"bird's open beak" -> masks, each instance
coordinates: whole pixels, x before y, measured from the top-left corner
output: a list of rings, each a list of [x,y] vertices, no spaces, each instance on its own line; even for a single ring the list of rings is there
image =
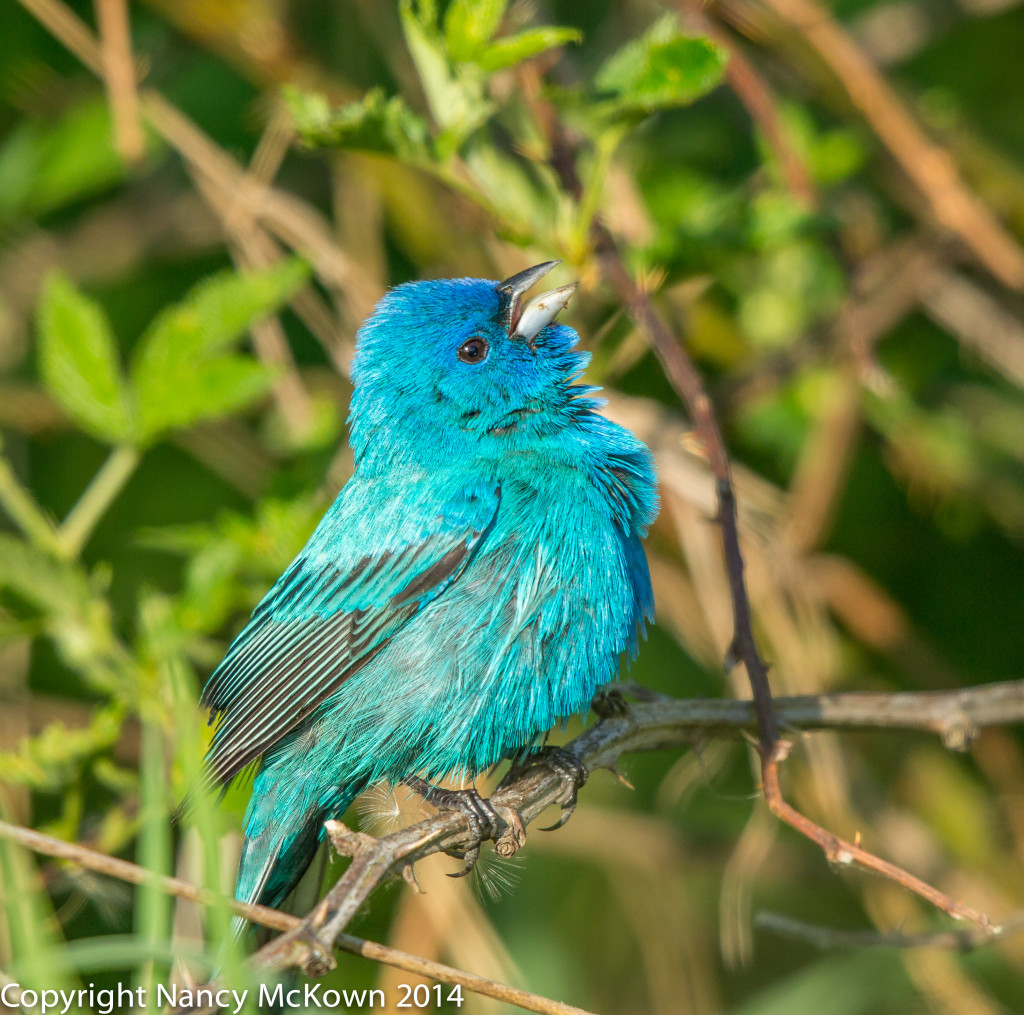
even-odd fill
[[[542,263],[511,276],[498,285],[497,290],[507,301],[505,308],[507,330],[510,336],[526,341],[530,348],[534,350],[534,340],[541,330],[553,321],[559,312],[566,306],[578,283],[573,283],[537,296],[523,308],[522,296],[541,278],[561,262],[556,260]]]
[[[524,339],[530,347],[534,349],[534,340],[541,330],[553,321],[559,312],[566,307],[579,283],[575,282],[562,287],[542,294],[531,301],[523,310],[513,337]]]

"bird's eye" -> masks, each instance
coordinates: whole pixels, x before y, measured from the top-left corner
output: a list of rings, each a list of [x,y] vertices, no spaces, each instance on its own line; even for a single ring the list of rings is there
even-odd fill
[[[478,336],[469,339],[460,346],[457,352],[458,359],[465,363],[473,365],[483,362],[487,357],[489,350],[489,343],[483,338]]]

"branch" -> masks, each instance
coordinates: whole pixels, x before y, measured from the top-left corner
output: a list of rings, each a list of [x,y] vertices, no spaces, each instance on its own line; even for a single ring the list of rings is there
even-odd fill
[[[94,0],[102,48],[103,74],[113,121],[116,148],[123,159],[130,164],[139,163],[145,155],[145,137],[141,127],[135,69],[133,65],[127,0]]]
[[[19,826],[0,821],[0,837],[43,855],[69,861],[83,868],[136,885],[149,884],[173,896],[204,905],[228,903],[234,912],[254,923],[274,930],[289,931],[300,924],[298,917],[267,907],[229,900],[182,879],[158,874],[132,863]],[[593,1015],[584,1010],[557,1002],[505,984],[348,934],[338,934],[332,945],[338,949],[442,982],[461,986],[470,991],[546,1015]]]
[[[344,928],[371,892],[387,875],[408,869],[418,859],[443,850],[458,849],[470,831],[465,815],[446,812],[380,839],[350,832],[337,822],[329,823],[334,844],[353,859],[341,880],[304,920],[267,907],[230,901],[231,910],[254,923],[285,932],[254,955],[256,966],[275,970],[299,965],[312,975],[322,973],[333,964],[331,953],[334,947],[538,1012],[554,1015],[579,1015],[579,1009],[344,933]],[[1024,724],[1024,680],[1020,680],[944,692],[852,693],[782,697],[774,702],[777,716],[784,728],[803,731],[826,730],[866,731],[913,730],[939,735],[947,748],[962,748],[978,730],[991,726]],[[604,768],[614,771],[622,755],[685,745],[709,736],[739,736],[757,729],[756,707],[752,701],[671,698],[628,685],[623,690],[642,699],[583,732],[566,746],[592,770]],[[156,874],[127,861],[0,820],[0,836],[29,849],[136,885],[149,884],[175,896],[207,906],[222,898],[182,879]],[[563,789],[559,776],[539,765],[502,787],[491,799],[496,806],[515,808],[527,824],[559,801]],[[509,837],[499,837],[496,850],[510,856],[519,845]],[[980,943],[1001,933],[1001,928],[991,927],[972,932]]]
[[[972,951],[990,943],[996,938],[1002,940],[1024,930],[1024,911],[1018,911],[1006,919],[1001,926],[987,929],[976,927],[944,932],[905,934],[897,932],[883,933],[872,931],[849,931],[804,923],[780,914],[765,911],[756,915],[754,922],[756,927],[775,934],[804,941],[822,950],[843,947],[855,948],[872,947],[915,948],[932,948],[945,950]]]
[[[736,499],[728,454],[717,418],[699,371],[655,309],[648,294],[633,279],[608,228],[596,215],[591,224],[591,242],[604,274],[637,325],[648,335],[652,349],[664,368],[666,376],[689,411],[715,481],[718,506],[717,519],[720,527],[733,617],[733,635],[726,661],[743,662],[750,684],[757,723],[757,748],[761,763],[763,796],[772,814],[818,845],[831,862],[856,864],[876,872],[918,894],[955,918],[971,920],[984,929],[991,925],[987,915],[957,901],[900,868],[872,854],[859,845],[840,838],[798,812],[783,797],[778,768],[788,754],[790,745],[781,739],[765,662],[761,657],[753,633],[750,603],[744,576],[744,564],[739,541]],[[535,99],[534,111],[549,139],[552,165],[566,191],[578,202],[583,192],[576,168],[577,151],[549,102]],[[1022,254],[1022,281],[1024,277],[1024,258]]]
[[[338,850],[354,858],[343,876],[299,926],[264,946],[254,958],[258,965],[274,969],[298,966],[315,976],[330,968],[332,945],[375,888],[390,874],[408,872],[414,862],[439,851],[458,850],[470,832],[469,821],[462,814],[446,812],[381,839],[350,832],[338,823],[329,823]],[[913,729],[940,734],[947,746],[963,746],[975,730],[991,725],[1024,723],[1024,680],[949,692],[863,693],[786,697],[775,701],[779,721],[791,729],[840,729],[855,730]],[[750,701],[674,699],[631,687],[644,700],[584,731],[566,747],[591,770],[603,768],[615,771],[621,755],[678,746],[709,735],[738,735],[758,728],[757,705]],[[526,825],[559,800],[563,789],[558,775],[539,765],[497,790],[491,799],[496,808],[516,811]],[[508,832],[495,843],[499,855],[510,856],[519,845]],[[955,916],[970,915],[955,901],[944,896],[943,908]],[[850,858],[863,862],[859,848],[843,843],[843,848],[858,851]],[[846,863],[844,856],[825,850],[830,859]],[[910,875],[897,879],[904,884]]]
[[[818,196],[805,162],[788,137],[778,112],[776,100],[771,88],[754,65],[717,23],[705,14],[705,0],[681,0],[685,18],[697,31],[713,40],[729,54],[725,72],[727,82],[758,128],[767,144],[775,153],[780,163],[787,186],[792,195],[807,208],[815,208],[818,204]]]

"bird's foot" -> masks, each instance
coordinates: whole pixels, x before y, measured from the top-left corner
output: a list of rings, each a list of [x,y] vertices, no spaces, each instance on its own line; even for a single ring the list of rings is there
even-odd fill
[[[624,693],[619,687],[611,686],[605,686],[596,693],[591,702],[591,710],[601,719],[609,719],[625,715],[629,707]]]
[[[492,839],[496,841],[496,851],[503,857],[510,856],[525,843],[525,831],[521,819],[515,810],[494,805],[489,799],[484,798],[473,788],[457,790],[434,786],[417,776],[402,781],[412,790],[439,810],[455,811],[464,815],[469,821],[470,829],[467,848],[459,853],[451,853],[464,861],[464,869],[448,876],[460,878],[470,873],[478,861],[482,843]]]
[[[540,830],[552,831],[562,827],[572,816],[577,806],[579,789],[586,783],[589,773],[586,766],[572,751],[562,747],[546,745],[526,756],[522,761],[515,763],[500,785],[504,785],[523,774],[526,770],[536,765],[543,765],[558,775],[562,783],[560,796],[555,801],[561,805],[562,813],[558,821],[553,825]]]

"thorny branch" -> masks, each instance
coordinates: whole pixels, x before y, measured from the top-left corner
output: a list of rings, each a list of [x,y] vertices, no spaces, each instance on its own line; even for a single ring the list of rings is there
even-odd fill
[[[299,918],[272,908],[225,899],[185,880],[155,873],[133,863],[100,853],[81,845],[66,842],[33,830],[0,821],[0,837],[40,854],[68,861],[86,869],[137,885],[150,884],[173,896],[205,905],[221,902],[228,904],[232,910],[255,924],[275,930],[288,931],[301,924]],[[526,991],[377,943],[343,933],[334,938],[333,947],[452,985],[546,1015],[592,1015],[584,1010],[539,996]]]
[[[304,920],[263,906],[230,902],[231,909],[257,924],[286,932],[255,954],[254,963],[265,970],[300,966],[312,974],[322,973],[333,964],[331,953],[335,947],[539,1012],[570,1015],[581,1010],[343,933],[344,928],[376,886],[389,875],[408,871],[417,859],[460,846],[470,829],[465,815],[447,811],[380,839],[352,832],[336,821],[329,825],[336,848],[354,858],[340,881]],[[937,734],[948,748],[963,748],[979,730],[992,726],[1024,724],[1024,683],[1023,679],[947,692],[853,693],[783,697],[773,701],[780,726],[795,731],[835,730],[856,731],[908,730]],[[591,769],[615,769],[624,754],[675,747],[713,736],[738,736],[757,729],[756,709],[752,701],[670,698],[630,685],[621,689],[638,700],[575,737],[566,747]],[[0,821],[0,837],[33,850],[133,884],[153,884],[172,895],[202,904],[212,904],[218,897],[187,881],[154,873],[126,861]],[[517,809],[526,824],[559,800],[562,788],[559,776],[540,765],[524,772],[493,795],[494,804]],[[986,927],[968,932],[971,943],[981,944],[1010,928]],[[497,851],[510,856],[519,843],[503,835],[496,842]],[[946,937],[939,936],[936,945],[946,947]]]
[[[314,974],[329,969],[331,945],[376,887],[389,874],[408,871],[414,862],[436,852],[459,849],[470,830],[467,818],[460,814],[447,812],[379,840],[351,833],[334,823],[334,839],[341,851],[354,857],[345,874],[299,926],[266,945],[254,958],[258,965],[275,969],[299,966]],[[963,746],[980,727],[1024,721],[1024,680],[948,693],[850,694],[787,697],[776,700],[773,715],[788,729],[915,729],[939,734],[948,746]],[[632,687],[629,691],[642,699],[618,715],[610,716],[566,745],[591,771],[603,767],[615,771],[619,757],[627,753],[668,748],[713,735],[731,735],[760,728],[755,701],[673,699]],[[491,799],[495,807],[513,809],[526,825],[558,801],[563,788],[558,775],[539,765],[497,791]],[[495,842],[500,855],[510,856],[520,844],[507,832]],[[831,861],[850,864],[857,856],[825,850]],[[960,907],[956,901],[942,895],[945,911],[959,915]],[[985,923],[986,933],[998,932]]]
[[[640,287],[629,272],[610,231],[597,216],[591,224],[591,244],[607,280],[637,325],[646,333],[670,383],[687,407],[715,480],[718,505],[717,520],[720,526],[733,616],[733,636],[725,665],[743,662],[750,683],[757,722],[757,746],[762,772],[762,787],[766,803],[775,816],[818,845],[830,861],[857,865],[875,871],[921,896],[957,919],[968,919],[984,928],[990,925],[988,916],[954,899],[853,842],[844,840],[807,818],[786,801],[780,786],[779,766],[789,753],[790,744],[781,738],[768,677],[768,668],[761,656],[753,633],[750,603],[744,576],[744,565],[739,539],[736,499],[728,453],[717,417],[699,371],[655,308],[648,294]],[[538,99],[534,104],[536,114],[549,139],[552,165],[566,191],[578,199],[583,191],[576,169],[577,147],[550,104]]]

